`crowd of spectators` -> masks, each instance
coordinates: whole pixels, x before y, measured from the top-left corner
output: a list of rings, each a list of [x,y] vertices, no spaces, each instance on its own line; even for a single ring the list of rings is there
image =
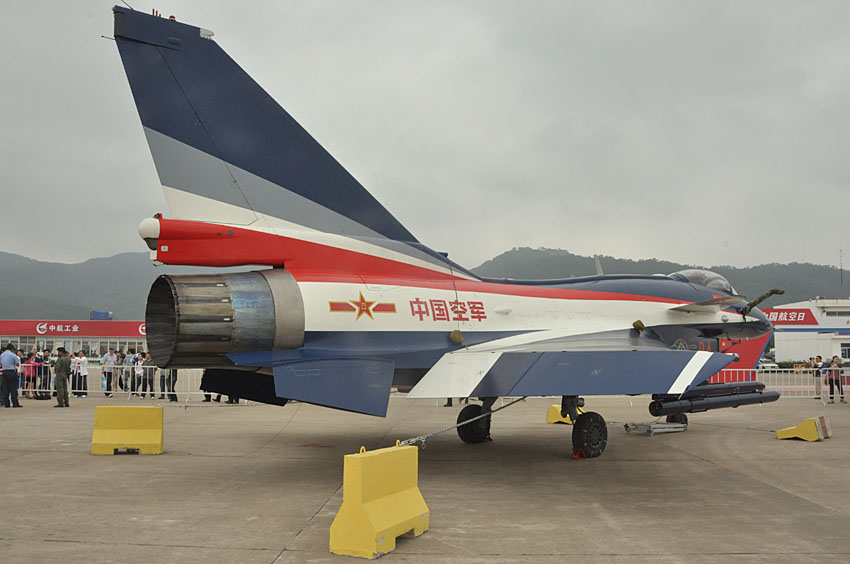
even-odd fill
[[[42,351],[34,349],[26,355],[9,343],[0,355],[0,365],[2,372],[0,379],[0,407],[21,407],[19,395],[27,399],[42,400],[57,397],[56,407],[68,407],[68,396],[79,398],[89,397],[89,360],[84,350],[70,353],[60,346],[53,356],[48,348]],[[131,350],[117,354],[114,348],[110,348],[108,353],[97,360],[102,368],[101,387],[106,398],[112,396],[113,386],[136,397],[144,398],[147,393],[151,399],[157,399],[155,388],[155,375],[159,373],[159,399],[165,399],[166,395],[171,402],[179,401],[175,392],[177,369],[161,369],[155,365],[149,352]]]
[[[829,385],[829,404],[834,404],[835,389],[837,388],[840,398],[840,403],[849,403],[845,400],[842,382],[842,366],[841,359],[837,356],[833,356],[829,363],[824,362],[822,357],[820,355],[809,358],[809,364],[811,372],[815,379],[815,395],[814,399],[821,399],[822,391],[822,385]]]

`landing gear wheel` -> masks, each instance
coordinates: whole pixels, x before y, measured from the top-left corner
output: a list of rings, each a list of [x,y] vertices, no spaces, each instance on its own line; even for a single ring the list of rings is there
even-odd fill
[[[577,419],[573,428],[572,439],[574,456],[579,455],[578,457],[591,458],[600,456],[605,449],[607,442],[607,426],[605,421],[600,414],[593,412],[587,412],[580,415]]]
[[[491,417],[487,416],[457,428],[458,435],[463,442],[469,444],[476,444],[485,442],[489,438],[490,431]],[[460,411],[456,423],[460,423],[481,415],[482,411],[482,406],[477,404],[471,404],[466,406]]]
[[[683,424],[687,426],[688,424],[688,416],[684,413],[677,413],[679,414],[674,414],[666,416],[666,423],[678,423]]]

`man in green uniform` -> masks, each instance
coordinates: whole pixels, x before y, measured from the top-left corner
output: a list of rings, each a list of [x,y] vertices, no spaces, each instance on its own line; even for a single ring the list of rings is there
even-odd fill
[[[62,347],[57,348],[58,359],[54,367],[56,394],[58,404],[53,407],[69,407],[68,383],[71,367],[71,362],[66,350]]]

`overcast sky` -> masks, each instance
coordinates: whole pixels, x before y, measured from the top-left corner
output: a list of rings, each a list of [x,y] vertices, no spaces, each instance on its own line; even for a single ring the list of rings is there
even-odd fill
[[[850,256],[850,2],[714,2],[420,1],[256,2],[166,0],[152,4],[129,0],[136,10],[159,12],[215,32],[215,40],[425,244],[471,268],[515,246],[562,248],[576,253],[664,259],[703,265],[801,261],[837,265],[841,247]],[[0,94],[0,152],[4,209],[0,223],[0,249],[42,260],[72,262],[146,248],[135,231],[140,220],[167,209],[114,41],[100,37],[112,35],[112,3],[93,1],[42,1],[5,4],[0,29],[4,79]]]

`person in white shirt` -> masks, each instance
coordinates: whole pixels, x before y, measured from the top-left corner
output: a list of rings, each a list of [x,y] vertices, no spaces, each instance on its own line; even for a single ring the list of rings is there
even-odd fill
[[[145,398],[145,393],[150,387],[150,393],[151,399],[155,399],[153,373],[145,363],[144,353],[140,352],[136,357],[134,369],[138,385],[137,389],[141,398]]]
[[[105,394],[106,397],[112,397],[112,391],[113,373],[118,360],[114,347],[109,347],[109,352],[101,358],[101,362],[103,369],[103,374],[105,378],[106,389]]]
[[[77,361],[79,376],[79,380],[78,397],[87,397],[87,387],[88,365],[88,360],[83,350],[80,350],[78,354]]]
[[[78,389],[80,389],[79,380],[79,371],[78,358],[76,353],[71,352],[69,354],[71,362],[71,387],[70,387],[73,397],[79,397]]]
[[[808,362],[811,373],[814,377],[815,390],[815,394],[813,399],[817,400],[821,399],[822,389],[822,379],[820,374],[820,370],[817,368],[816,361],[815,357],[809,357]]]
[[[123,369],[122,367],[124,383],[126,387],[130,391],[132,395],[136,395],[138,383],[134,375],[134,367],[136,359],[135,350],[133,349],[129,349],[123,360]]]
[[[0,356],[0,368],[2,368],[2,380],[0,380],[0,402],[5,408],[13,407],[17,408],[21,406],[18,400],[17,384],[20,361],[13,345],[10,342]]]

